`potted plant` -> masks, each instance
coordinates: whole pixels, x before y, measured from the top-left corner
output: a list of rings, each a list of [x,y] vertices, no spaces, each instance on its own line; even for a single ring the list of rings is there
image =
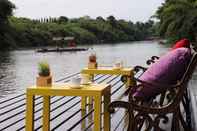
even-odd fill
[[[50,73],[50,69],[49,64],[45,61],[41,61],[43,62],[39,62],[38,65],[38,73],[39,75],[36,80],[36,85],[39,86],[51,86],[52,82],[52,78]]]

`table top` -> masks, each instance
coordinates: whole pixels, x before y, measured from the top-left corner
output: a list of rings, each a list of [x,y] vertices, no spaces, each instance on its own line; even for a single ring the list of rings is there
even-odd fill
[[[99,67],[95,69],[91,69],[87,68],[82,69],[81,73],[92,74],[90,73],[97,74],[104,74],[119,75],[131,75],[133,72],[133,68],[124,68],[126,67],[121,68],[107,67]]]
[[[40,95],[58,95],[63,96],[61,95],[72,96],[89,96],[100,95],[104,93],[109,89],[110,89],[110,85],[108,84],[103,84],[105,83],[99,84],[93,83],[86,85],[79,85],[78,87],[72,88],[72,85],[69,83],[53,83],[52,86],[48,87],[42,87],[32,86],[27,88],[27,93],[31,94]]]

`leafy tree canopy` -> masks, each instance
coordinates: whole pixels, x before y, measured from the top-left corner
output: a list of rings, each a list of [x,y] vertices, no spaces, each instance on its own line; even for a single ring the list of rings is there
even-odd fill
[[[176,40],[185,37],[193,41],[197,41],[197,1],[195,0],[166,0],[165,3],[163,3],[161,7],[159,7],[156,13],[156,17],[160,20],[159,31],[160,35],[166,37],[166,38],[172,40]]]
[[[11,35],[10,34],[10,28],[8,24],[8,17],[12,15],[13,10],[15,7],[10,1],[6,0],[0,0],[0,49],[2,49],[9,48],[11,44],[14,45],[14,41]]]
[[[6,0],[0,0],[0,24],[5,23],[3,22],[7,22],[8,16],[11,16],[12,14],[12,12],[15,7],[10,1]]]

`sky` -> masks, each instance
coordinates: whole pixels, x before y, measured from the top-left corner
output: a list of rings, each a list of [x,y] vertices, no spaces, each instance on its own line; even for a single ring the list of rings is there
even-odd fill
[[[65,16],[69,18],[76,18],[89,15],[92,18],[96,18],[97,16],[101,16],[104,18],[108,17],[108,16],[112,15],[117,19],[121,19],[130,20],[134,22],[139,21],[145,22],[146,21],[152,16],[164,0],[9,0],[12,1],[16,6],[16,10],[14,11],[14,15],[18,17],[25,17],[35,19],[37,19],[45,17],[54,17]]]

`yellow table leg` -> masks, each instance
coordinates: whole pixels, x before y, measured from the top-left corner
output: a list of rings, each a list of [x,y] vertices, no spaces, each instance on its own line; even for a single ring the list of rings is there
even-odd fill
[[[88,106],[89,112],[92,108],[93,104],[93,98],[92,97],[88,97],[88,102],[86,102],[90,105]]]
[[[34,129],[34,96],[29,94],[28,93],[27,91],[26,106],[26,129],[24,130],[29,131],[33,131]]]
[[[43,96],[43,131],[49,131],[50,129],[50,96]]]
[[[111,100],[110,93],[111,92],[110,89],[109,87],[109,89],[106,93],[105,95],[104,93],[104,131],[110,131],[110,125],[111,127],[110,120],[110,113],[108,111],[108,106]]]
[[[86,109],[86,100],[87,100],[85,96],[82,96],[81,99],[81,109],[84,110]]]
[[[82,96],[81,99],[81,109],[82,109],[81,113],[81,117],[85,116],[86,112],[86,108],[87,98],[86,96]],[[83,119],[81,127],[83,129],[81,130],[85,129],[86,124],[86,120],[84,120]]]
[[[90,112],[93,108],[93,98],[92,97],[88,97],[88,105],[89,103],[88,108],[88,112]],[[92,116],[92,112],[88,117],[88,119],[89,125],[92,121],[93,115]]]
[[[86,126],[86,119],[84,119],[81,123],[81,130],[84,130]],[[81,118],[86,115],[86,110],[81,110]]]
[[[94,103],[95,101],[94,106],[94,131],[100,131],[101,127],[101,96],[95,96],[94,99]]]

